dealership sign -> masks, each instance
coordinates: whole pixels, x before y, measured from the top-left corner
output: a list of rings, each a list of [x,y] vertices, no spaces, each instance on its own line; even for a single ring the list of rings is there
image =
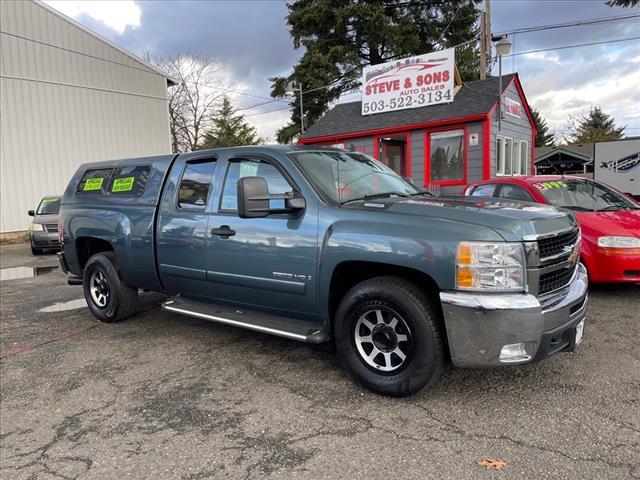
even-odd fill
[[[446,50],[376,65],[368,66],[363,69],[362,82],[362,115],[366,115],[450,102],[453,101],[454,89],[454,49]]]
[[[514,117],[519,118],[521,117],[522,105],[518,102],[507,97],[503,97],[504,103],[504,109],[505,113]]]

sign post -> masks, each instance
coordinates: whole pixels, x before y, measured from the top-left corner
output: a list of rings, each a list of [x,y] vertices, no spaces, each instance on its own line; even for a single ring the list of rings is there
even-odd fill
[[[420,107],[437,104],[452,102],[454,94],[454,81],[455,49],[445,50],[376,65],[368,66],[363,69],[362,80],[362,115],[366,115]]]

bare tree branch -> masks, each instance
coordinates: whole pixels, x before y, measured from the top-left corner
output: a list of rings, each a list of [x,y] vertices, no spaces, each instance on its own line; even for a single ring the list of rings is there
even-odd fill
[[[144,57],[148,62],[154,64],[177,81],[177,85],[169,87],[168,98],[168,108],[170,120],[170,131],[172,148],[174,152],[194,151],[203,142],[206,129],[210,127],[221,104],[224,92],[229,90],[232,85],[224,79],[223,73],[216,63],[209,57],[187,53],[171,56],[155,58],[149,52],[145,52]]]

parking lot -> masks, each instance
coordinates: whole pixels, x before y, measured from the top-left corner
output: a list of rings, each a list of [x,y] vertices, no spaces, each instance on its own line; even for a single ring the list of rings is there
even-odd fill
[[[87,308],[40,313],[41,308],[82,298],[81,286],[68,286],[60,269],[39,268],[37,276],[0,282],[1,320],[1,477],[6,479],[51,478],[165,478],[195,479],[218,478],[520,478],[640,478],[640,286],[592,288],[584,342],[576,353],[561,354],[539,364],[492,370],[449,370],[435,386],[406,399],[383,398],[354,384],[338,365],[332,345],[309,345],[163,312],[158,294],[143,294],[140,314],[119,324],[98,324]],[[26,245],[2,246],[2,268],[56,266],[55,255],[32,257]],[[504,468],[488,470],[478,463],[487,458],[506,462]],[[5,271],[7,276],[22,276],[33,270]]]

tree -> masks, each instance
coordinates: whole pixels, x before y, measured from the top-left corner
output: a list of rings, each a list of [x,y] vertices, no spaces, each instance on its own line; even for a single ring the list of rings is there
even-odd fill
[[[168,105],[172,151],[176,153],[197,150],[204,139],[205,130],[210,126],[216,109],[220,106],[224,95],[222,91],[229,89],[231,83],[225,80],[221,70],[211,58],[187,53],[158,58],[146,53],[145,60],[159,68],[176,81],[177,85],[169,87],[168,98]]]
[[[628,7],[633,7],[639,4],[640,0],[610,0],[604,3],[606,3],[609,7],[620,6],[625,8]]]
[[[589,114],[575,118],[570,118],[568,126],[569,134],[567,140],[570,143],[586,143],[613,140],[617,140],[623,137],[623,134],[626,127],[620,127],[616,128],[614,119],[603,111],[599,106],[595,106],[590,110]]]
[[[369,64],[373,65],[408,56],[427,53],[472,41],[477,37],[478,0],[373,0],[369,1],[349,0],[297,0],[289,4],[287,20],[295,48],[304,47],[305,51],[289,76],[272,78],[272,97],[279,98],[286,94],[288,84],[292,81],[303,88],[304,123],[309,126],[325,113],[331,103],[344,93],[359,88],[362,67]],[[464,80],[477,78],[479,71],[479,56],[474,41],[469,48],[461,51],[457,58],[458,67]],[[291,122],[277,132],[277,141],[284,143],[290,142],[300,131],[299,96],[291,100]]]
[[[242,115],[236,115],[229,98],[225,96],[219,109],[216,113],[213,119],[213,126],[205,132],[203,140],[199,147],[200,149],[248,145],[254,145],[265,142],[263,139],[257,136],[255,128],[248,125]]]
[[[553,133],[549,133],[549,128],[547,123],[538,110],[532,107],[531,111],[536,128],[537,134],[535,140],[535,147],[553,146],[554,142],[554,137]]]

